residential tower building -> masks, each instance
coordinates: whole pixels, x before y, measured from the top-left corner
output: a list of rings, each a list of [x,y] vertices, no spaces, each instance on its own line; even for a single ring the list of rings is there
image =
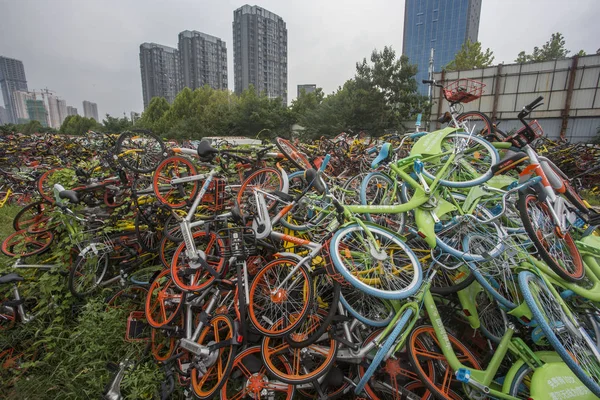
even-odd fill
[[[173,102],[181,86],[179,59],[178,50],[173,48],[154,43],[144,43],[140,45],[140,65],[143,95],[144,110],[147,108],[152,98],[157,97],[164,97],[169,103]]]
[[[92,102],[87,101],[83,101],[83,103],[84,117],[88,118],[92,118],[99,122],[97,104]]]
[[[0,56],[0,85],[4,101],[5,107],[8,113],[10,123],[17,123],[18,121],[16,106],[13,94],[16,91],[28,91],[27,82],[22,61],[10,58]]]
[[[226,43],[219,38],[200,32],[187,30],[179,33],[178,46],[181,88],[187,87],[193,90],[208,85],[214,89],[220,90],[227,89],[228,85],[227,64],[227,52]]]

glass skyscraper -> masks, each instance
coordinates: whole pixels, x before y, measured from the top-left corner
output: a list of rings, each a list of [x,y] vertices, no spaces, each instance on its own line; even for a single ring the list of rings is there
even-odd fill
[[[428,79],[428,71],[431,48],[434,48],[434,71],[439,71],[452,60],[460,49],[463,43],[469,40],[473,42],[477,42],[481,6],[482,0],[406,0],[405,5],[404,33],[403,38],[403,54],[409,57],[410,62],[418,65],[418,72],[416,78],[419,85],[419,92],[426,95],[428,86],[421,83],[422,79]]]

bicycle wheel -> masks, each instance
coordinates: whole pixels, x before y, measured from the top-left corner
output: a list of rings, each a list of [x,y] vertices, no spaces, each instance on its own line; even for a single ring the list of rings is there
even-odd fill
[[[160,260],[162,264],[163,268],[170,269],[172,264],[173,256],[179,245],[180,244],[172,241],[165,235],[161,239],[158,252]]]
[[[571,370],[594,395],[600,397],[600,353],[594,342],[582,327],[580,322],[569,318],[552,292],[539,277],[528,271],[524,271],[519,274],[519,283],[525,300],[532,313],[535,320],[544,333],[548,341]],[[571,315],[576,318],[575,314]]]
[[[396,345],[398,337],[411,325],[410,320],[414,312],[411,308],[406,308],[398,320],[394,328],[389,334],[381,347],[377,347],[377,351],[374,357],[370,363],[366,371],[361,374],[361,378],[355,388],[355,393],[360,394],[369,380],[378,369],[381,363],[385,359],[389,358],[389,353],[392,347]]]
[[[356,290],[351,286],[341,286],[340,301],[346,310],[350,315],[366,325],[374,327],[383,327],[388,325],[394,316],[395,312],[392,306],[388,301],[369,295],[362,291]]]
[[[145,307],[145,302],[148,291],[145,287],[139,286],[129,286],[116,292],[107,302],[106,309],[115,308],[124,310],[128,313],[135,311],[144,311]]]
[[[362,205],[390,205],[401,204],[400,187],[395,185],[394,179],[381,172],[374,172],[367,175],[362,182],[360,190],[360,200]],[[395,232],[402,233],[405,225],[405,213],[398,213],[394,214],[365,214],[367,220],[371,221],[381,226],[383,226]]]
[[[198,191],[199,181],[195,180],[173,184],[171,183],[173,179],[186,178],[198,175],[197,169],[191,161],[185,157],[173,156],[164,160],[157,166],[153,176],[152,184],[155,195],[160,202],[172,208],[181,208],[187,205],[187,202],[194,199]]]
[[[1,252],[10,257],[22,257],[20,258],[41,254],[48,250],[49,250],[54,238],[54,234],[50,231],[34,234],[29,233],[24,229],[9,235],[2,243]]]
[[[173,256],[170,268],[173,281],[179,288],[185,291],[197,291],[206,287],[218,277],[196,264],[191,264],[186,253],[187,246],[185,242],[181,242],[177,248]],[[194,232],[192,236],[197,249],[203,252],[207,263],[219,276],[225,265],[225,260],[223,256],[225,249],[223,239],[213,232],[199,231],[201,232]]]
[[[135,270],[129,274],[129,278],[133,284],[143,286],[148,286],[154,279],[162,270],[161,265],[154,265]]]
[[[169,336],[165,330],[158,328],[151,328],[151,352],[155,360],[159,362],[167,360],[173,353],[176,347],[176,338],[173,336]]]
[[[165,145],[160,137],[152,132],[137,130],[135,131],[123,132],[118,138],[115,147],[116,156],[123,167],[138,173],[147,173],[151,172],[155,169],[157,164],[167,156]]]
[[[336,232],[331,240],[330,253],[335,268],[352,285],[370,295],[386,299],[402,299],[408,297],[416,292],[420,286],[422,279],[422,272],[420,264],[416,256],[406,244],[391,232],[374,224],[366,223],[367,232],[359,224],[354,223],[346,226]],[[379,250],[375,250],[375,244],[379,245]]]
[[[469,111],[461,114],[457,116],[456,121],[461,125],[466,125],[465,128],[466,132],[473,135],[477,135],[484,138],[484,139],[489,140],[493,131],[493,126],[489,118],[484,114],[478,111]]]
[[[281,191],[283,187],[283,179],[280,172],[274,168],[263,168],[254,172],[247,177],[241,185],[238,193],[237,200],[243,212],[255,215],[257,211],[255,198],[253,189],[259,189],[266,192],[277,191]],[[272,210],[277,203],[275,200],[266,199],[268,210]]]
[[[35,234],[44,232],[53,228],[53,224],[51,222],[50,212],[52,208],[52,204],[44,200],[38,201],[29,204],[20,210],[15,216],[13,220],[13,227],[15,231],[26,229],[30,233]]]
[[[207,326],[202,330],[196,343],[206,346],[210,349],[210,354],[201,360],[201,364],[205,371],[198,368],[192,368],[190,372],[191,378],[191,386],[194,393],[199,399],[213,399],[225,384],[233,367],[238,345],[233,344],[235,330],[234,323],[230,317],[226,315],[217,315],[211,319]]]
[[[255,346],[247,349],[237,355],[234,361],[232,369],[229,378],[221,390],[221,399],[226,400],[259,399],[290,400],[294,397],[295,387],[270,378],[261,357],[261,346]],[[284,356],[280,356],[272,361],[276,364],[278,370],[291,373],[291,366]]]
[[[312,278],[305,267],[301,266],[294,275],[290,275],[291,271],[297,267],[297,261],[289,259],[281,258],[273,261],[264,266],[256,275],[251,284],[248,302],[248,314],[253,325],[262,334],[271,337],[284,336],[299,327],[307,316],[313,301],[313,287]],[[281,283],[288,277],[290,278],[283,284]]]
[[[110,255],[108,251],[101,250],[107,247],[102,243],[95,243],[101,246],[98,252],[89,251],[83,256],[78,256],[70,270],[68,282],[69,289],[75,297],[82,299],[94,292],[98,286],[103,280],[108,268]]]
[[[333,339],[326,336],[321,338],[315,344],[302,348],[292,348],[287,341],[283,338],[264,337],[261,348],[264,363],[268,371],[278,379],[285,383],[297,385],[312,382],[316,380],[327,373],[335,361],[337,352],[337,342]],[[278,360],[281,355],[290,361],[291,371],[285,370],[280,370]],[[274,329],[278,329],[279,325],[287,324],[286,319],[280,319],[273,324]],[[308,318],[315,318],[314,314]]]
[[[142,249],[147,252],[154,253],[158,250],[162,236],[162,226],[161,215],[157,212],[156,208],[151,206],[152,207],[142,207],[135,216],[134,223],[135,232],[137,240]]]
[[[283,155],[297,168],[303,170],[309,169],[313,167],[307,157],[294,146],[286,139],[279,137],[276,140],[276,145]]]
[[[423,174],[433,180],[438,172],[442,169],[450,156],[455,154],[456,156],[453,162],[446,171],[439,181],[441,185],[456,188],[464,188],[478,185],[490,179],[493,175],[491,169],[499,160],[499,156],[497,150],[488,142],[482,138],[462,133],[451,133],[442,140],[441,151],[439,157],[432,158],[424,161],[424,165]]]
[[[538,197],[536,193],[530,192],[525,194],[519,193],[518,207],[525,230],[537,249],[540,256],[557,275],[566,280],[572,282],[580,281],[584,277],[585,273],[581,256],[569,232],[559,232],[555,225],[550,211],[547,204]]]
[[[466,390],[470,390],[470,388],[462,385],[455,377],[455,372],[450,367],[446,359],[441,350],[440,343],[432,326],[422,326],[413,330],[408,341],[408,354],[418,376],[436,398],[454,400],[453,393],[460,392],[461,386]],[[454,336],[449,333],[447,335],[452,349],[462,364],[470,368],[481,370],[481,366],[471,351]],[[434,371],[432,375],[429,365],[433,361]]]
[[[340,295],[340,284],[336,281],[329,277],[325,270],[319,269],[312,273],[315,300],[313,306],[303,324],[294,332],[286,336],[286,340],[292,348],[303,348],[313,344],[323,336],[329,328],[337,312],[337,307]]]
[[[176,287],[171,278],[170,270],[163,270],[154,280],[148,290],[145,306],[146,317],[149,324],[155,328],[159,328],[168,324],[177,316],[184,300],[184,294]]]
[[[36,186],[42,198],[48,202],[53,203],[55,202],[53,191],[54,184],[58,183],[57,180],[53,175],[54,173],[65,169],[63,168],[55,168],[47,171],[39,177]]]
[[[482,262],[499,256],[505,249],[505,240],[507,236],[502,227],[497,221],[482,223],[471,216],[475,216],[483,220],[489,219],[494,215],[483,206],[477,205],[469,216],[462,208],[468,197],[455,193],[446,193],[441,197],[455,206],[455,210],[439,216],[439,222],[435,224],[436,244],[443,251],[450,254],[459,260]]]

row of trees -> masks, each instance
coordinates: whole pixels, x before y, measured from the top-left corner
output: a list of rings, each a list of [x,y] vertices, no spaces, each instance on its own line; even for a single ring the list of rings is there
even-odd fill
[[[472,42],[468,40],[462,46],[460,51],[456,54],[455,58],[444,68],[449,71],[473,69],[474,68],[484,68],[492,65],[494,58],[493,52],[488,47],[484,52],[480,42]],[[545,43],[542,47],[535,46],[531,53],[526,53],[524,50],[520,52],[515,60],[516,63],[539,62],[565,58],[572,52],[565,48],[566,43],[562,34],[558,32],[552,34],[550,40]],[[581,50],[575,54],[581,56],[585,56],[586,52]],[[600,54],[599,48],[595,54]]]
[[[238,96],[230,92],[214,90],[207,86],[192,91],[188,87],[178,94],[172,105],[162,98],[154,98],[135,126],[151,129],[166,137],[195,139],[207,136],[246,135],[261,132],[270,136],[288,136],[294,123],[304,127],[303,136],[309,138],[335,134],[348,130],[358,131],[363,130],[375,135],[380,134],[386,130],[404,131],[403,123],[418,113],[428,109],[425,98],[417,94],[417,84],[414,76],[417,71],[416,65],[411,65],[405,56],[398,58],[391,47],[386,47],[381,51],[373,51],[369,60],[364,59],[356,64],[356,74],[335,92],[326,96],[320,89],[312,93],[302,92],[289,108],[279,99],[270,99],[264,94],[256,94],[252,87]]]

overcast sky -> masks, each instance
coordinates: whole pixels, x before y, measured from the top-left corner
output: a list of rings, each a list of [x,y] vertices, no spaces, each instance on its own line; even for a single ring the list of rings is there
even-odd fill
[[[220,0],[0,0],[0,55],[24,61],[29,90],[47,88],[52,90],[83,114],[82,100],[97,102],[101,119],[107,113],[116,116],[143,109],[138,46],[145,41],[177,47],[178,33],[184,30],[197,30],[225,39],[228,51],[229,87],[233,89],[233,53],[232,30],[233,10],[245,4],[241,1]],[[404,0],[263,0],[256,4],[281,16],[288,26],[288,85],[289,100],[296,97],[296,84],[315,83],[329,94],[354,75],[356,62],[369,55],[373,49],[391,45],[399,55],[402,49]],[[554,32],[560,31],[566,39],[566,47],[573,52],[583,49],[592,55],[600,46],[600,0],[483,0],[478,41],[495,52],[495,62],[513,62],[520,50],[531,51],[534,46],[544,44]]]

